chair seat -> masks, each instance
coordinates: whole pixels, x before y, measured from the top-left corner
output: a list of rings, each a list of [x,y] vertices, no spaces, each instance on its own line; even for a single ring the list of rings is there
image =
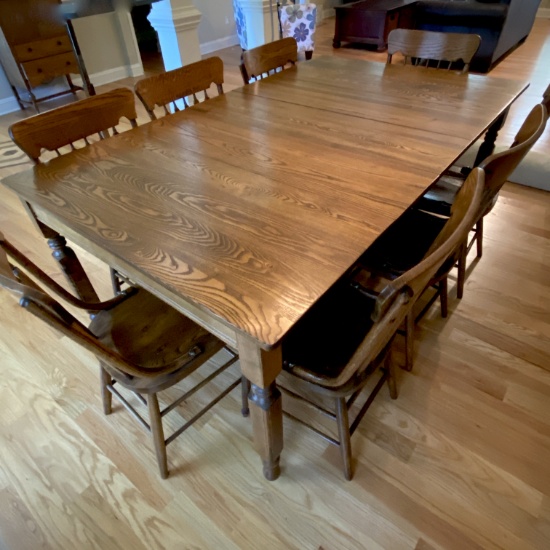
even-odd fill
[[[356,291],[346,281],[339,284],[322,297],[300,320],[284,339],[282,348],[284,369],[293,372],[299,366],[299,377],[319,384],[320,380],[337,378],[373,325],[371,317],[374,307],[375,301]]]
[[[380,236],[366,251],[357,262],[358,266],[371,273],[384,273],[390,279],[395,278],[420,262],[424,257],[448,220],[416,209],[409,209]]]
[[[416,204],[417,208],[444,216],[450,216],[451,205],[452,205],[458,192],[464,181],[464,177],[448,175],[444,175],[424,194]]]
[[[154,378],[156,388],[163,384],[159,376],[166,374],[171,381],[176,372],[179,376],[190,362],[196,368],[207,359],[201,356],[202,361],[192,361],[199,355],[212,356],[223,348],[223,343],[198,325],[143,289],[140,289],[127,299],[110,310],[100,312],[92,321],[89,328],[103,344],[120,354],[126,361],[138,368],[144,373],[143,379],[123,375],[126,386],[133,381],[132,387],[144,390],[147,386],[149,377]],[[120,378],[121,372],[110,372],[116,378]]]

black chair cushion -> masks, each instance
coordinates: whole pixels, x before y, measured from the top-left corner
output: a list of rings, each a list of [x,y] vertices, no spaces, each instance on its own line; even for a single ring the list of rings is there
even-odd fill
[[[342,371],[362,341],[368,333],[373,324],[371,317],[375,301],[358,292],[346,281],[342,281],[327,293],[302,317],[285,338],[282,345],[283,363],[284,370],[292,370],[292,366],[299,366],[308,371],[327,378],[336,378]]]
[[[398,276],[420,262],[426,254],[445,224],[447,220],[415,209],[409,209],[380,236],[359,259],[358,264],[373,273],[386,273],[389,278],[394,278],[390,275]]]
[[[443,176],[416,202],[416,208],[444,216],[449,217],[451,212],[451,207],[460,188],[464,182],[464,178],[449,176]]]

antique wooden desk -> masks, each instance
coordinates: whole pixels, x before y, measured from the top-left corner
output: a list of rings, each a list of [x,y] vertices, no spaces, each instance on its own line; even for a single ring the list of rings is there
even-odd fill
[[[336,58],[317,58],[264,80],[61,157],[5,179],[4,183],[29,204],[44,223],[105,261],[207,328],[239,351],[242,371],[252,381],[251,402],[255,441],[268,479],[277,479],[283,442],[281,400],[275,381],[281,369],[281,341],[287,331],[389,225],[423,193],[453,161],[493,123],[498,120],[527,85],[503,79]]]
[[[335,30],[333,44],[334,48],[339,48],[344,41],[377,45],[378,51],[387,48],[387,37],[390,31],[399,27],[412,28],[414,4],[416,0],[365,0],[335,7]]]

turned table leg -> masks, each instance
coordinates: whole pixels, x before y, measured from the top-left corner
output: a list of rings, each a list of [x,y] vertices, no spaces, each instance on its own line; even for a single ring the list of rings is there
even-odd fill
[[[283,445],[282,402],[281,394],[277,388],[275,379],[282,369],[282,359],[280,346],[268,352],[260,348],[257,342],[245,336],[237,336],[237,343],[242,373],[252,383],[249,397],[250,409],[253,425],[254,440],[256,448],[262,460],[264,477],[271,481],[277,479],[280,474],[279,460]]]
[[[507,108],[495,121],[488,129],[485,135],[483,142],[478,150],[474,164],[474,167],[478,166],[483,161],[494,152],[496,140],[499,132],[504,125],[508,112]]]

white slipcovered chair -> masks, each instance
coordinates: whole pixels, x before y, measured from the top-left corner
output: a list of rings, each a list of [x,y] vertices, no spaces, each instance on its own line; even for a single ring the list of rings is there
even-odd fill
[[[312,3],[298,3],[287,0],[279,0],[277,5],[280,27],[280,32],[281,38],[291,37],[295,39],[298,45],[298,52],[304,52],[306,59],[311,59],[314,50],[316,25],[317,9],[316,4]]]

